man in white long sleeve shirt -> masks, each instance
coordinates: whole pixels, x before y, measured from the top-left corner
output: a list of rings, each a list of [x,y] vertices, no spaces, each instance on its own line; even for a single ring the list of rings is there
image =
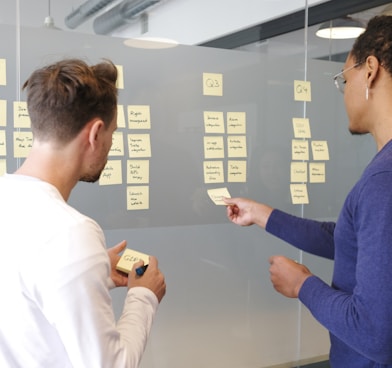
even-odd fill
[[[2,294],[0,321],[0,366],[16,368],[99,367],[137,367],[142,357],[155,313],[166,289],[164,277],[160,271],[155,257],[151,256],[148,269],[141,277],[132,272],[128,276],[116,271],[114,267],[126,245],[125,240],[107,251],[103,232],[99,225],[67,204],[71,191],[78,181],[96,182],[105,166],[112,141],[112,135],[116,128],[117,91],[116,87],[117,69],[109,60],[90,67],[82,60],[71,59],[61,61],[35,71],[25,84],[34,141],[28,157],[14,174],[7,174],[0,178],[0,287]],[[128,291],[124,303],[124,309],[119,321],[115,321],[109,289],[116,286],[128,286]]]

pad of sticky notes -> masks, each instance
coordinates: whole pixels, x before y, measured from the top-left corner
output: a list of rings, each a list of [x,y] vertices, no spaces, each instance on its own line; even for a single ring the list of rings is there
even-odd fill
[[[211,200],[217,205],[226,205],[223,200],[222,197],[230,198],[231,197],[229,193],[227,188],[216,188],[218,189],[213,189],[207,190],[207,192]]]
[[[141,260],[143,260],[145,265],[148,264],[149,260],[149,255],[130,249],[125,249],[119,261],[116,266],[116,269],[123,272],[128,274],[132,269],[133,265]]]

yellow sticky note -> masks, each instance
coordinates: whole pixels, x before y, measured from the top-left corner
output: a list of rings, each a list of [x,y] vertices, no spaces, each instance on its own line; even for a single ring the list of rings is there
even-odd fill
[[[218,188],[214,189],[211,189],[207,190],[207,192],[211,200],[217,205],[227,205],[223,202],[222,197],[230,198],[231,197],[229,193],[227,188]]]
[[[216,96],[223,96],[223,75],[219,73],[203,73],[203,95]]]
[[[26,158],[31,149],[32,148],[33,138],[32,132],[28,131],[30,132],[15,131],[14,134],[14,157],[17,158]]]
[[[7,101],[5,100],[0,100],[0,126],[6,126],[7,122]]]
[[[131,129],[151,129],[150,110],[150,106],[148,105],[129,105],[127,110],[128,114],[128,128]]]
[[[228,112],[227,115],[227,130],[228,134],[246,134],[246,113],[244,112]]]
[[[128,160],[127,163],[127,183],[130,184],[145,184],[149,183],[149,160]]]
[[[117,127],[120,128],[125,128],[126,126],[125,122],[124,107],[123,105],[117,105]]]
[[[325,175],[326,177],[325,170],[325,163],[321,162],[322,163],[310,163],[309,166],[309,179],[310,183],[325,183]]]
[[[313,160],[318,161],[320,160],[327,161],[329,160],[329,153],[327,141],[312,141],[311,144],[312,150]]]
[[[305,81],[295,80],[294,83],[294,97],[295,101],[311,101],[311,85],[309,81]]]
[[[151,157],[151,150],[150,135],[148,134],[128,134],[128,141],[129,157],[133,158],[150,157]]]
[[[110,150],[108,156],[124,156],[124,143],[123,132],[117,131],[115,131],[112,136],[112,145]]]
[[[124,79],[123,66],[121,65],[116,65],[117,70],[118,74],[117,76],[116,87],[119,89],[124,89]]]
[[[204,111],[204,119],[205,133],[216,133],[221,134],[225,133],[225,129],[224,122],[223,112],[215,111]]]
[[[31,124],[27,106],[27,102],[15,101],[14,102],[14,127],[17,128],[30,128]]]
[[[121,160],[108,160],[100,176],[99,183],[99,185],[115,185],[122,184],[122,171]]]
[[[227,137],[228,157],[233,158],[237,157],[238,158],[242,158],[247,157],[247,150],[246,137],[245,135],[243,136],[229,136]]]
[[[7,85],[6,70],[6,59],[0,59],[0,85],[5,86]]]
[[[128,186],[127,189],[127,210],[142,210],[149,209],[149,187],[147,186]]]
[[[292,121],[293,122],[294,136],[296,138],[311,138],[311,133],[310,128],[309,119],[305,118],[293,118]]]
[[[6,172],[6,160],[4,159],[0,159],[0,176],[5,174]]]
[[[309,159],[309,142],[306,140],[292,140],[292,159],[295,160],[301,160],[308,161]]]
[[[247,162],[244,160],[229,160],[228,163],[228,175],[227,173],[228,178],[228,182],[234,182],[241,183],[239,182],[245,183],[247,180]]]
[[[6,134],[5,130],[0,130],[0,156],[6,156]]]
[[[290,187],[292,202],[294,204],[308,204],[309,202],[308,193],[306,184],[291,184]]]
[[[221,161],[204,161],[203,165],[204,173],[204,183],[223,183],[224,181],[224,177],[223,162]]]
[[[204,139],[204,154],[205,158],[209,159],[214,158],[224,158],[224,150],[223,137],[221,136],[205,136]]]
[[[125,249],[119,261],[116,266],[116,269],[123,272],[128,274],[132,269],[135,263],[142,261],[143,261],[146,266],[149,262],[149,255],[130,249],[126,248],[128,249]]]
[[[308,180],[308,170],[307,163],[305,162],[291,162],[291,183],[296,183],[307,182]]]

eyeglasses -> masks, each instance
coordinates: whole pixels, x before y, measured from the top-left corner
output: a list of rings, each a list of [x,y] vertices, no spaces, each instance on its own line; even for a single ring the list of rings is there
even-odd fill
[[[336,88],[342,93],[344,93],[346,83],[346,79],[344,78],[343,74],[352,69],[362,64],[362,62],[360,62],[344,70],[337,74],[333,77]]]

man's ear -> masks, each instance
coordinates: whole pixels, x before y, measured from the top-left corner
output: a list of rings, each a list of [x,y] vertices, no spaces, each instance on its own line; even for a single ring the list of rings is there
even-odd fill
[[[365,62],[366,72],[367,86],[370,88],[377,77],[378,74],[380,69],[381,65],[379,61],[375,56],[372,55],[367,57]]]
[[[105,127],[104,122],[100,119],[96,118],[87,124],[88,129],[89,129],[88,133],[88,137],[89,143],[93,150],[95,150],[99,141],[100,135],[103,130]]]

